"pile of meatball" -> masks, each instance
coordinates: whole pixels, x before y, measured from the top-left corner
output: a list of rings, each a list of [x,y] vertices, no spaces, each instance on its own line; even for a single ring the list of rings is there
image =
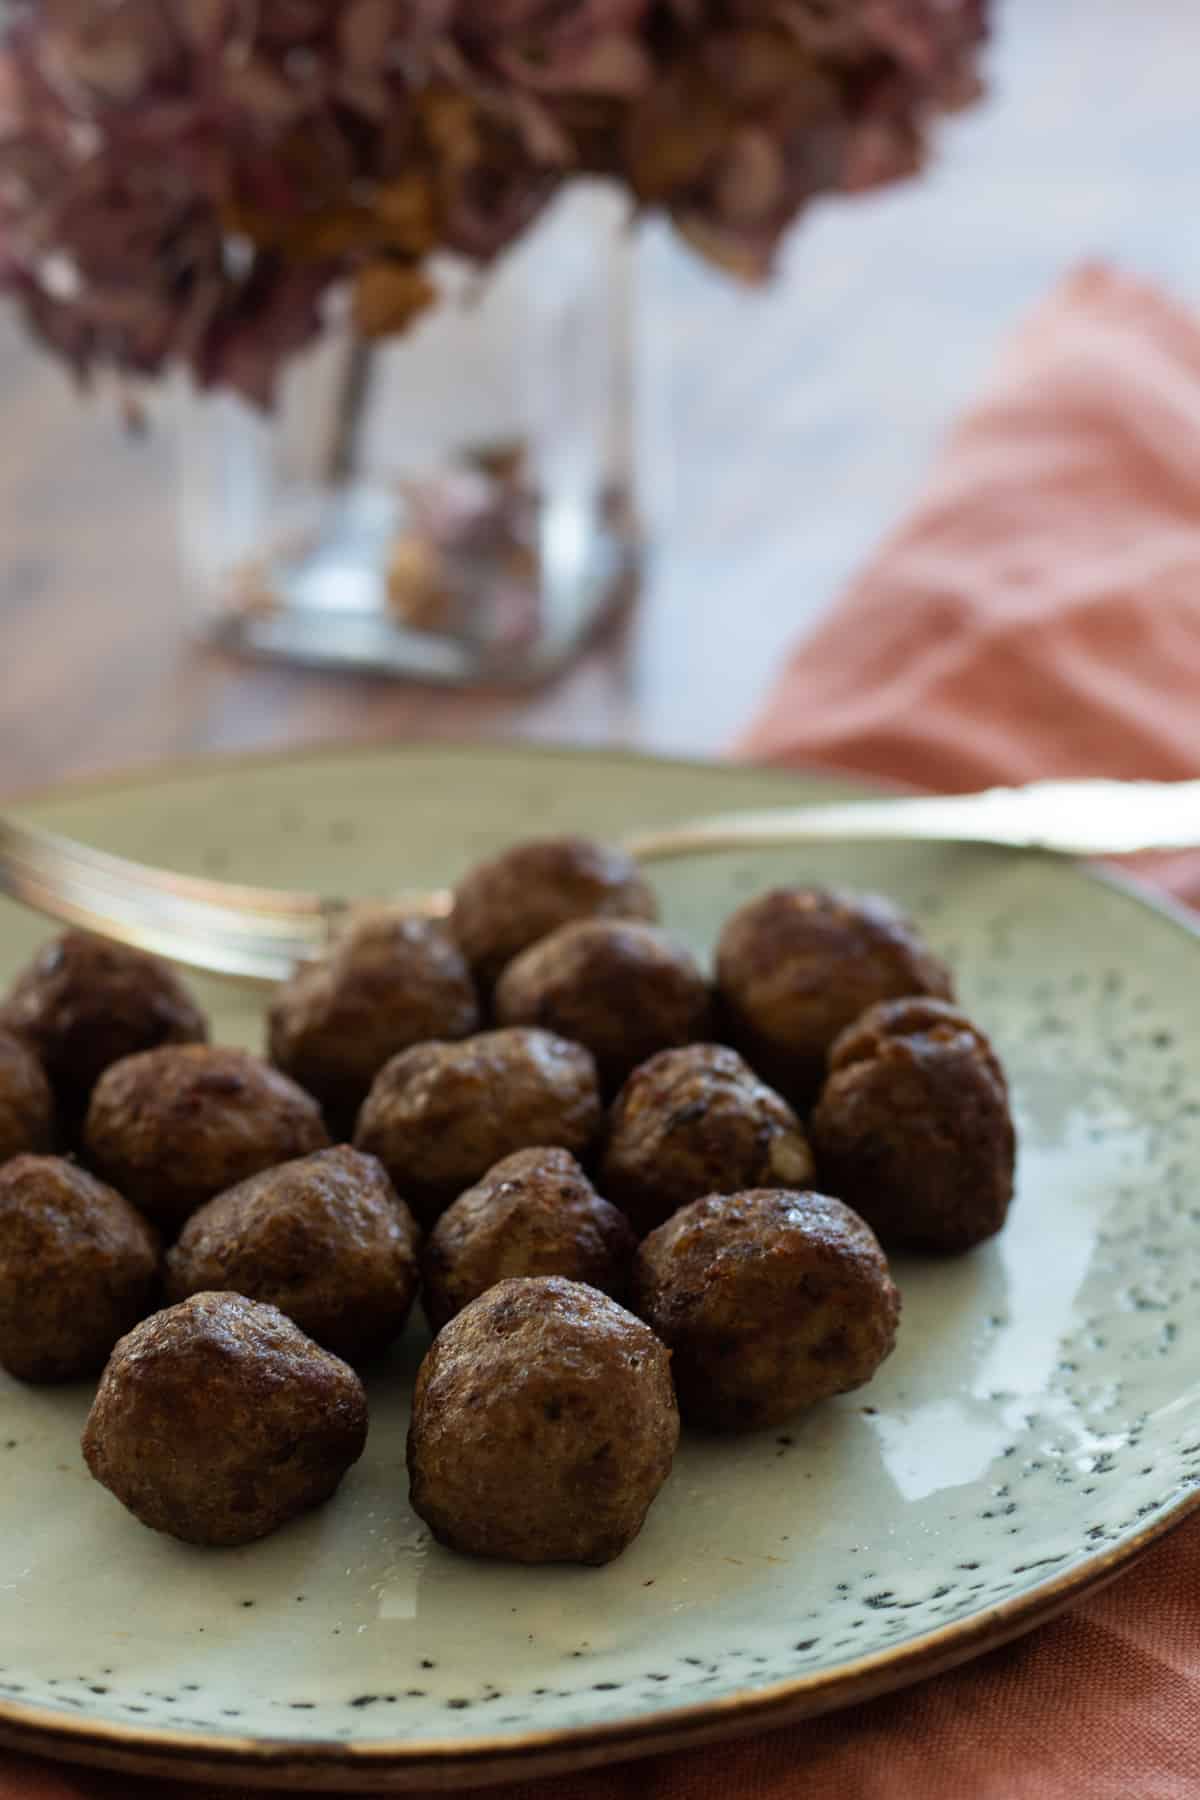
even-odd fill
[[[0,1364],[26,1383],[100,1378],[82,1441],[89,1469],[144,1524],[195,1544],[242,1545],[329,1498],[365,1446],[369,1412],[361,1376],[398,1338],[419,1295],[433,1338],[417,1375],[408,1440],[411,1504],[441,1542],[459,1551],[525,1562],[607,1563],[633,1541],[670,1470],[681,1424],[705,1433],[757,1430],[868,1382],[895,1344],[900,1302],[883,1247],[963,1253],[1001,1228],[1013,1193],[1014,1138],[1004,1074],[985,1036],[955,1005],[950,974],[887,900],[801,887],[777,889],[747,903],[723,927],[710,982],[687,949],[658,927],[654,892],[625,855],[582,839],[521,844],[464,876],[445,922],[383,910],[364,915],[321,961],[301,968],[272,998],[265,1056],[209,1045],[207,1023],[174,971],[150,956],[75,932],[44,948],[0,1003]]]

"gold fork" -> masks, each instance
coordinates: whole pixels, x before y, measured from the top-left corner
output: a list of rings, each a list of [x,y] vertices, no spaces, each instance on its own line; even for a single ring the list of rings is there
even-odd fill
[[[1168,783],[1081,780],[1048,782],[955,796],[914,796],[731,813],[631,834],[623,846],[644,865],[686,855],[725,853],[754,846],[873,840],[981,843],[1074,856],[1119,855],[1200,845],[1200,781]],[[208,880],[139,864],[16,821],[0,819],[0,891],[46,915],[201,969],[250,980],[278,982],[301,962],[317,957],[368,902]],[[439,892],[395,892],[375,902],[432,915],[448,913],[451,895]]]

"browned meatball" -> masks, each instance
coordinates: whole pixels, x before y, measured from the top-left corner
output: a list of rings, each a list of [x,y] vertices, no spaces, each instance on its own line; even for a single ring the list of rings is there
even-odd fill
[[[1004,1072],[986,1036],[959,1011],[942,1002],[914,998],[873,1007],[836,1040],[831,1053],[829,1077],[810,1123],[822,1181],[857,1209],[886,1243],[927,1251],[962,1252],[998,1232],[1005,1222],[1013,1191],[1015,1139]]]
[[[367,1434],[367,1403],[360,1379],[348,1365],[318,1346],[276,1308],[232,1293],[200,1293],[145,1320],[118,1343],[104,1372],[82,1438],[83,1453],[92,1475],[144,1524],[190,1543],[228,1547],[253,1542],[327,1499],[362,1452]]]
[[[156,1232],[122,1196],[70,1162],[54,1157],[22,1154],[0,1167],[0,1364],[25,1382],[58,1383],[92,1374],[102,1368],[117,1339],[146,1314],[155,1301],[159,1271],[159,1245]]]
[[[167,1299],[174,1302],[200,1291],[229,1290],[276,1305],[314,1340],[349,1362],[357,1363],[383,1352],[402,1332],[418,1289],[416,1225],[375,1158],[341,1146],[263,1171],[193,1213],[167,1259]]]
[[[380,1158],[398,1191],[423,1224],[432,1224],[449,1203],[513,1150],[546,1144],[581,1153],[593,1142],[602,1121],[594,1061],[585,1049],[543,1030],[512,1029],[487,1032],[457,1043],[430,1043],[401,1053],[382,1069],[360,1114],[355,1137],[357,1147]]]
[[[206,1020],[175,972],[164,962],[136,950],[74,930],[44,947],[13,985],[0,1009],[0,1025],[28,1043],[41,1060],[68,1121],[80,1119],[95,1083],[109,1066],[127,1056],[164,1045],[203,1042],[209,1033]]]
[[[691,953],[653,926],[621,921],[593,920],[566,925],[510,962],[495,991],[495,1011],[500,1024],[539,1025],[585,1045],[595,1056],[603,1089],[614,1092],[632,1069],[659,1050],[701,1039],[711,1030],[709,991]]]
[[[391,1056],[421,1041],[458,1039],[478,1031],[481,1022],[477,997],[465,959],[444,924],[418,917],[382,914],[364,920],[321,961],[303,968],[276,993],[269,1014],[269,1053],[272,1061],[320,1101],[332,1121],[349,1129],[378,1071]]]
[[[867,1224],[839,1200],[815,1193],[759,1190],[727,1196],[710,1196],[686,1206],[644,1240],[634,1262],[634,1305],[671,1350],[680,1411],[687,1422],[723,1432],[778,1425],[799,1409],[865,1384],[893,1348],[900,1302],[881,1248]]]
[[[621,851],[581,838],[564,838],[520,844],[470,870],[455,890],[451,926],[478,978],[489,991],[510,959],[562,925],[581,919],[601,917],[654,921],[657,917],[656,897],[635,863]]]
[[[826,1054],[836,1035],[875,1002],[919,993],[953,998],[951,974],[923,943],[914,927],[887,899],[806,888],[772,890],[739,909],[727,922],[718,943],[717,988],[730,1040],[766,1080],[799,1108],[810,1106],[824,1078]]]
[[[454,1549],[524,1563],[607,1563],[633,1542],[671,1466],[680,1430],[667,1351],[644,1324],[598,1290],[557,1277],[505,1280],[472,1302],[438,1334],[418,1373],[408,1443],[411,1503],[439,1540]]]
[[[484,1291],[509,1277],[556,1275],[597,1288],[617,1299],[625,1299],[636,1240],[625,1216],[598,1195],[574,1157],[562,1149],[538,1147],[517,1152],[501,1161],[443,1213],[425,1247],[422,1259],[423,1305],[435,1331]]]
[[[0,1030],[0,1165],[23,1152],[44,1152],[53,1148],[54,1130],[54,1107],[50,1087],[40,1064],[32,1050],[13,1035]]]
[[[600,1181],[605,1193],[631,1217],[641,1236],[657,1226],[680,1207],[706,1195],[772,1185],[804,1190],[814,1179],[814,1161],[801,1124],[785,1100],[764,1084],[734,1050],[713,1044],[698,1044],[659,1053],[633,1072],[621,1092],[611,1113]]]
[[[327,1146],[329,1141],[317,1103],[285,1076],[245,1051],[197,1045],[166,1048],[127,1058],[107,1071],[94,1091],[85,1126],[85,1147],[90,1162],[140,1209],[167,1229],[177,1229],[202,1203],[261,1170]]]

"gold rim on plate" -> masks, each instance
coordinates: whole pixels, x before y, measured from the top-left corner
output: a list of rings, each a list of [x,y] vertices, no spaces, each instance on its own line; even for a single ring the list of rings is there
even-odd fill
[[[171,1732],[112,1724],[100,1727],[47,1710],[0,1700],[0,1746],[130,1773],[253,1787],[346,1792],[397,1792],[464,1787],[549,1776],[729,1739],[793,1723],[891,1692],[948,1670],[1007,1643],[1055,1617],[1075,1599],[1106,1586],[1158,1541],[1166,1537],[1200,1507],[1200,1489],[1183,1495],[1170,1511],[1117,1547],[981,1615],[942,1628],[910,1645],[756,1691],[669,1710],[638,1720],[534,1732],[489,1740],[428,1739],[414,1747],[384,1741],[360,1746]]]

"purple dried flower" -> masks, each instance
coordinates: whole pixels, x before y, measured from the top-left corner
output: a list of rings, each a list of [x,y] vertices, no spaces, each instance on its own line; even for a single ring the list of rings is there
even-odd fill
[[[16,298],[34,330],[84,377],[99,366],[149,376],[175,360],[266,405],[281,363],[319,331],[322,299],[335,284],[357,283],[355,317],[370,332],[400,329],[433,295],[422,265],[438,249],[488,262],[523,232],[574,171],[605,173],[625,185],[642,205],[662,207],[702,252],[748,277],[765,273],[783,232],[813,194],[891,181],[920,168],[930,118],[975,97],[977,55],[986,32],[986,0],[104,0],[13,0],[0,66],[0,286]]]

